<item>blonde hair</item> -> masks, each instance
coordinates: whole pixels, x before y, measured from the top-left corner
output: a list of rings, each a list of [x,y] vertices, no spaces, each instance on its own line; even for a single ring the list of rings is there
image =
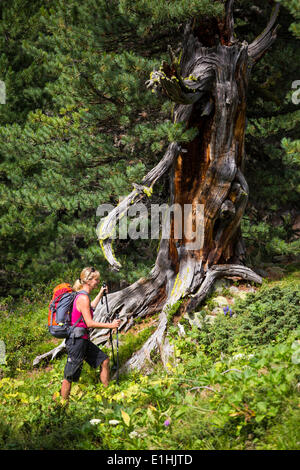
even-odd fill
[[[82,290],[83,286],[87,281],[95,278],[98,277],[100,278],[100,272],[91,267],[86,267],[81,271],[80,276],[75,282],[73,286],[73,290],[76,291]]]

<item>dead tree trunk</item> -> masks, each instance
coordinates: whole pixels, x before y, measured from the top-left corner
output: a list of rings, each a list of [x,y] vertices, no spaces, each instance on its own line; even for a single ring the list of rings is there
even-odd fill
[[[243,264],[244,247],[241,235],[240,223],[247,204],[249,190],[244,174],[244,151],[246,112],[246,97],[249,77],[252,67],[274,42],[276,29],[274,25],[278,14],[278,6],[275,7],[265,31],[250,45],[235,39],[233,29],[233,0],[226,1],[226,14],[223,21],[196,19],[186,27],[178,59],[170,48],[171,64],[163,63],[159,71],[152,72],[148,85],[159,90],[175,103],[173,121],[184,123],[187,128],[197,128],[198,132],[193,140],[182,147],[175,142],[170,144],[161,162],[143,178],[142,185],[134,185],[134,189],[102,222],[99,232],[101,245],[108,262],[116,269],[121,268],[112,251],[112,235],[114,224],[124,213],[125,208],[141,200],[145,194],[149,196],[156,181],[168,171],[170,175],[170,205],[177,204],[181,207],[188,205],[194,209],[187,216],[188,234],[194,232],[198,222],[197,204],[203,205],[203,244],[195,249],[190,249],[192,240],[186,233],[179,238],[172,221],[169,238],[161,239],[155,266],[146,278],[141,279],[125,289],[108,295],[108,300],[111,318],[118,312],[122,322],[120,327],[129,329],[136,318],[160,311],[158,328],[141,349],[123,367],[124,371],[142,367],[154,348],[164,351],[164,342],[167,323],[166,309],[180,299],[184,299],[184,307],[188,312],[194,309],[203,301],[217,277],[238,275],[242,278],[259,283],[262,279]],[[108,338],[108,330],[94,330],[90,338],[97,344],[105,343]],[[107,321],[106,307],[99,305],[95,313],[95,321]]]

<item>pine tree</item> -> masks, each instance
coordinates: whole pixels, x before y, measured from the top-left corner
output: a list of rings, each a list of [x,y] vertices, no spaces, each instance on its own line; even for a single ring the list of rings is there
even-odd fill
[[[153,94],[141,92],[142,85],[156,62],[131,52],[125,43],[120,51],[116,39],[122,28],[125,35],[134,28],[115,10],[116,31],[112,32],[111,18],[106,9],[106,2],[90,1],[85,4],[58,2],[55,10],[48,11],[44,8],[40,16],[38,29],[46,31],[37,41],[27,41],[23,46],[30,57],[41,63],[46,76],[57,76],[58,80],[48,82],[44,90],[53,100],[48,106],[29,112],[25,123],[1,127],[1,259],[4,293],[8,286],[16,288],[10,291],[16,293],[33,282],[47,280],[56,275],[62,275],[66,265],[78,271],[82,265],[95,264],[102,266],[105,273],[105,263],[96,235],[97,218],[96,211],[99,204],[109,201],[116,203],[120,195],[127,192],[133,179],[144,170],[145,163],[140,158],[149,153],[145,148],[139,158],[132,158],[132,163],[128,164],[128,148],[133,153],[134,137],[126,145],[121,142],[132,122],[144,119],[137,115],[137,100],[144,110],[157,101]],[[150,142],[150,132],[153,144],[161,138],[153,123],[152,128],[146,129],[144,140]],[[92,12],[96,12],[99,22],[95,23]],[[106,52],[113,42],[115,48]],[[140,263],[137,272],[145,267]]]
[[[46,83],[56,78],[49,68],[46,72],[45,63],[45,55],[38,58],[31,54],[28,50],[28,45],[36,43],[44,35],[46,31],[41,21],[44,13],[43,5],[49,3],[42,0],[15,0],[11,1],[7,0],[3,0],[0,5],[0,66],[1,74],[0,79],[6,84],[6,101],[5,106],[0,106],[0,125],[19,123],[23,123],[27,116],[28,112],[37,108],[42,108],[48,104],[51,99],[51,97],[44,88]]]
[[[246,138],[246,171],[248,178],[250,190],[250,196],[247,210],[242,222],[242,228],[247,248],[247,262],[256,265],[262,262],[293,259],[300,253],[300,245],[298,236],[293,230],[293,224],[297,215],[299,195],[299,143],[297,130],[299,126],[299,106],[293,102],[293,84],[297,79],[298,60],[297,56],[299,32],[298,27],[300,8],[298,2],[287,2],[280,2],[286,9],[281,7],[279,21],[278,37],[272,48],[272,53],[266,55],[257,66],[256,72],[252,77],[249,88],[248,109],[247,115],[248,119]]]

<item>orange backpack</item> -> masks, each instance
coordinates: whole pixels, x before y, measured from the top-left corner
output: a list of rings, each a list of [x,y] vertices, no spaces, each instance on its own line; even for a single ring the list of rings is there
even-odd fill
[[[67,283],[58,284],[54,289],[52,298],[49,304],[48,317],[48,328],[50,333],[54,336],[58,338],[68,338],[79,322],[83,317],[81,316],[72,327],[71,324],[71,314],[73,306],[74,301],[76,297],[79,293],[84,293],[88,295],[87,291],[81,291],[77,292],[73,291],[71,285]]]

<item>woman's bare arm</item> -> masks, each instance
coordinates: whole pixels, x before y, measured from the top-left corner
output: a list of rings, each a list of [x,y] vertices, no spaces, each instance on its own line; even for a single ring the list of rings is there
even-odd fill
[[[90,328],[112,328],[110,329],[117,328],[120,324],[120,320],[115,320],[111,323],[107,323],[97,322],[93,320],[90,310],[90,302],[88,296],[84,295],[81,295],[77,300],[76,304],[77,308],[82,314],[87,327]]]
[[[108,293],[108,286],[102,287],[104,286],[102,286],[99,292],[95,298],[91,301],[91,305],[94,310],[97,306],[101,298],[103,297],[104,293]]]

